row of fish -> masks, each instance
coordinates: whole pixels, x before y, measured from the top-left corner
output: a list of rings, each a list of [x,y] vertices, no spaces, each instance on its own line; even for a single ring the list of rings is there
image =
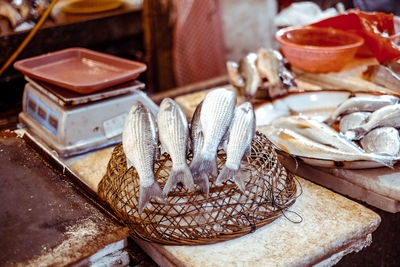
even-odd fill
[[[227,61],[226,65],[231,84],[240,89],[240,93],[247,99],[252,99],[256,94],[259,89],[267,89],[268,95],[271,99],[279,95],[287,93],[289,87],[296,85],[294,76],[292,72],[290,72],[286,66],[285,60],[278,50],[266,49],[259,49],[256,53],[252,52],[247,54],[245,57],[241,59],[239,63],[232,61]]]
[[[161,200],[179,183],[186,187],[189,191],[193,191],[196,183],[208,197],[209,189],[209,179],[214,180],[218,186],[231,178],[241,191],[245,191],[244,181],[240,169],[240,164],[244,155],[250,152],[251,142],[255,133],[255,121],[253,107],[248,101],[236,107],[236,96],[233,91],[225,88],[217,88],[208,93],[204,99],[197,107],[192,119],[190,126],[184,113],[179,105],[169,97],[162,101],[156,120],[143,103],[137,102],[133,104],[126,121],[122,137],[122,144],[127,160],[127,168],[134,167],[138,174],[140,183],[138,212],[141,213],[149,201],[154,198]],[[159,140],[161,144],[161,149],[169,154],[172,162],[172,168],[166,184],[162,190],[154,175],[154,165],[160,153]],[[217,151],[223,148],[226,152],[226,162],[222,170],[218,174],[217,161]],[[187,152],[190,148],[193,156],[190,166],[187,163]]]
[[[49,0],[0,0],[0,35],[12,33],[12,32],[21,30],[25,30],[33,27],[48,6],[50,2]]]
[[[399,98],[391,95],[379,95],[375,96],[360,96],[352,97],[341,103],[324,122],[302,115],[295,115],[276,119],[269,125],[265,129],[272,142],[283,151],[294,155],[338,161],[352,161],[361,160],[374,161],[386,166],[391,166],[400,158],[400,140],[398,128],[400,128],[400,109]],[[333,128],[338,124],[339,126],[339,132]]]
[[[281,117],[267,126],[265,130],[268,137],[278,148],[290,154],[300,156],[324,159],[336,161],[352,161],[361,160],[374,161],[387,166],[392,166],[395,159],[391,156],[382,155],[377,153],[367,153],[355,143],[333,129],[326,124],[315,119],[302,115]]]
[[[381,95],[372,97],[363,97],[361,96],[350,98],[342,103],[334,112],[331,117],[327,119],[327,123],[331,124],[339,121],[339,131],[350,140],[359,141],[363,149],[367,152],[372,152],[394,156],[400,156],[400,140],[398,128],[400,128],[400,98],[390,95]]]

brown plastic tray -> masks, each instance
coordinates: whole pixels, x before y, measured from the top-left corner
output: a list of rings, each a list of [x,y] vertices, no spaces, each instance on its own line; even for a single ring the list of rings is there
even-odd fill
[[[77,47],[78,48],[70,48],[21,60],[15,62],[14,67],[25,75],[31,77],[83,94],[87,94],[118,84],[135,79],[147,68],[145,64],[140,62],[125,59],[115,56]]]

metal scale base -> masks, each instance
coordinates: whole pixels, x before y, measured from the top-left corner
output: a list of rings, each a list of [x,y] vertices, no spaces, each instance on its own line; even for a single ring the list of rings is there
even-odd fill
[[[27,127],[28,131],[49,147],[52,153],[56,152],[60,157],[68,157],[81,154],[115,144],[121,142],[121,136],[126,118],[133,102],[136,100],[143,102],[152,112],[156,113],[158,109],[157,105],[140,90],[145,87],[144,83],[135,80],[130,82],[87,95],[83,95],[46,83],[26,77],[27,83],[25,86],[23,97],[23,107],[22,111],[19,115],[19,119],[22,125]]]

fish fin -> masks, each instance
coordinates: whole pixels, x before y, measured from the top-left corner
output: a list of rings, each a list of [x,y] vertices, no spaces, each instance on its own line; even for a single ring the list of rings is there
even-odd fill
[[[209,191],[209,183],[208,176],[204,173],[200,173],[199,175],[194,177],[194,183],[199,185],[201,192],[203,192],[206,196],[208,199]]]
[[[216,183],[217,185],[221,185],[222,183],[228,181],[226,180],[232,179],[238,187],[241,192],[244,193],[245,191],[245,187],[242,173],[238,170],[240,169],[235,170],[230,168],[226,166],[224,166],[217,178]]]
[[[251,154],[251,147],[253,146],[249,145],[251,146],[248,146],[244,153],[244,155],[246,158],[250,158]]]
[[[218,145],[218,150],[222,149],[225,150],[226,150],[227,145],[229,141],[230,131],[231,127],[228,127],[228,128],[221,140],[219,146]]]
[[[177,169],[172,168],[172,170],[166,183],[163,190],[164,194],[167,195],[173,187],[174,187],[180,182],[189,189],[190,193],[194,191],[194,183],[192,174],[190,171],[189,167],[185,164],[184,167]]]
[[[393,157],[384,156],[380,155],[381,156],[383,157],[375,158],[373,156],[372,160],[377,162],[387,167],[392,168],[394,167],[394,162],[395,164],[396,159]]]
[[[190,169],[192,173],[194,178],[194,182],[200,186],[202,192],[207,194],[208,196],[209,187],[208,189],[209,185],[208,177],[210,176],[215,179],[216,178],[218,174],[218,170],[217,166],[216,157],[209,158],[205,157],[201,154],[199,156],[195,157],[190,165]]]
[[[148,204],[151,199],[156,198],[161,199],[159,200],[164,200],[165,197],[158,183],[154,182],[151,186],[146,187],[140,186],[139,193],[139,204],[138,211],[140,215],[147,204]]]
[[[193,175],[196,176],[196,174],[199,174],[203,172],[208,176],[210,175],[215,178],[216,178],[218,174],[217,161],[216,156],[212,157],[205,157],[204,154],[200,153],[200,155],[194,158],[190,165],[190,169]]]

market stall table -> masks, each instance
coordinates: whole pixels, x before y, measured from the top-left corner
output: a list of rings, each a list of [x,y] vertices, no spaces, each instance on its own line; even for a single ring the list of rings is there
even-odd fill
[[[165,246],[139,240],[135,241],[159,264],[163,266],[174,265],[205,266],[222,266],[234,264],[254,266],[255,265],[276,265],[319,264],[328,266],[336,263],[346,254],[358,251],[372,242],[371,234],[378,226],[380,222],[380,217],[370,210],[356,203],[326,189],[305,180],[299,177],[298,191],[301,193],[295,203],[285,215],[270,224],[252,233],[237,239],[212,245],[196,246]],[[95,191],[103,176],[113,148],[112,147],[70,160],[64,163],[69,168],[83,181]],[[201,92],[187,96],[186,103],[192,107],[205,92]],[[302,220],[302,223],[296,223],[292,220]]]
[[[299,183],[298,188],[300,194],[295,203],[288,212],[272,223],[252,233],[237,239],[211,245],[195,246],[164,246],[139,240],[135,240],[160,266],[219,266],[238,265],[255,266],[278,265],[282,266],[320,264],[327,266],[335,264],[346,254],[358,251],[370,244],[372,232],[377,228],[380,222],[380,218],[377,214],[357,203],[301,178],[297,178]],[[70,162],[68,167],[95,190],[106,170],[106,165],[111,155],[112,149],[108,148]],[[303,220],[299,223],[293,222]]]

